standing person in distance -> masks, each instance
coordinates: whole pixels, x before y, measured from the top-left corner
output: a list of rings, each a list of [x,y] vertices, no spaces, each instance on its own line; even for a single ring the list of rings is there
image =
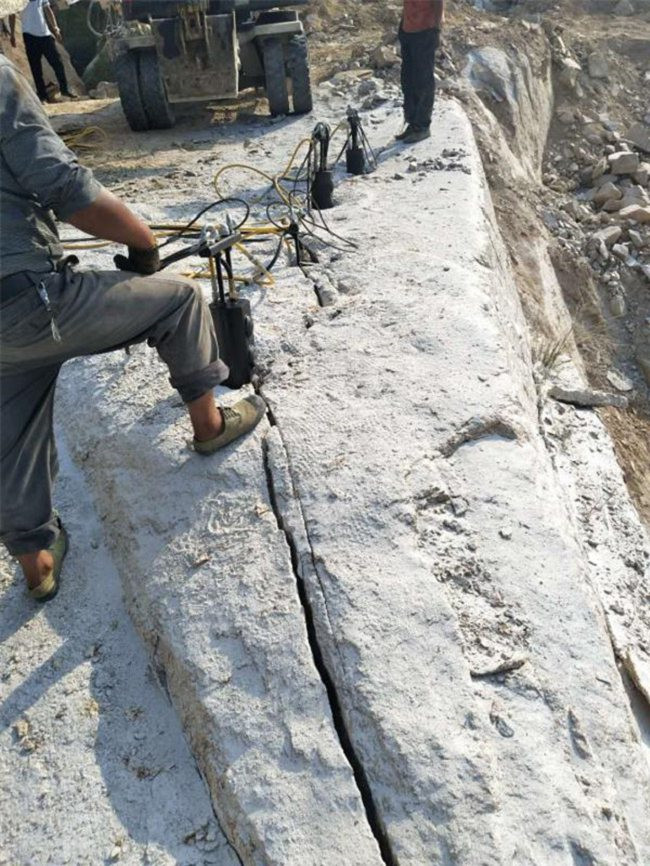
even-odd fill
[[[407,127],[395,138],[406,143],[414,143],[430,137],[430,128],[435,96],[435,75],[434,71],[436,51],[439,45],[440,35],[444,12],[444,0],[404,0],[403,13],[399,33],[402,57],[401,83],[404,97],[404,119]]]
[[[46,59],[54,72],[62,95],[72,99],[78,98],[69,90],[65,70],[56,43],[62,43],[62,36],[54,13],[50,5],[50,0],[28,0],[21,16],[21,21],[25,50],[38,96],[41,102],[56,101],[49,98],[43,76],[42,67],[42,58]],[[11,46],[16,47],[15,27],[16,23],[16,15],[11,15],[9,20]]]

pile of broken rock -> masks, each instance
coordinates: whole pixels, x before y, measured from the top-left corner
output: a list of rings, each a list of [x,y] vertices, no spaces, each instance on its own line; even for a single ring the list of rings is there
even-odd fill
[[[587,252],[592,264],[607,264],[612,254],[627,267],[640,270],[650,282],[650,196],[648,189],[650,178],[650,163],[642,162],[639,154],[631,151],[619,150],[604,157],[587,170],[584,180],[591,186],[577,193],[576,200],[589,204],[598,214],[603,226],[588,237]]]
[[[624,294],[621,289],[622,277],[636,275],[650,283],[650,162],[643,161],[641,155],[619,141],[616,147],[610,143],[603,155],[577,173],[574,195],[561,205],[562,215],[558,216],[547,211],[543,216],[545,223],[563,246],[570,247],[576,253],[584,253],[601,281],[608,285],[612,315],[621,316],[625,311]],[[553,188],[547,175],[545,181]]]

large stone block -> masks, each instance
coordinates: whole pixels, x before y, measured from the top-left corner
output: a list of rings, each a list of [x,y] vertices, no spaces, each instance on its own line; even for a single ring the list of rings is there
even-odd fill
[[[431,140],[408,151],[387,152],[376,175],[352,180],[337,190],[338,208],[327,218],[340,236],[354,237],[360,247],[308,273],[278,266],[274,288],[254,294],[258,357],[274,423],[211,461],[200,461],[184,448],[181,411],[150,353],[77,363],[65,389],[66,423],[104,514],[135,619],[150,644],[207,778],[222,825],[246,864],[374,864],[382,861],[367,820],[381,841],[384,863],[500,866],[532,862],[561,866],[574,861],[640,866],[648,859],[649,775],[615,659],[600,599],[569,503],[542,436],[526,328],[469,124],[458,104],[441,104]],[[283,152],[295,141],[296,126],[274,132],[271,145]],[[400,119],[383,111],[375,133],[391,137]]]

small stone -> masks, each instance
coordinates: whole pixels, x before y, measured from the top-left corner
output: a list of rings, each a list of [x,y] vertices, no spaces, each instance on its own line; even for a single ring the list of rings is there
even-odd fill
[[[619,211],[619,216],[623,219],[631,220],[635,222],[644,223],[650,223],[650,206],[642,206],[635,204],[633,204]]]
[[[588,70],[590,78],[603,79],[607,79],[609,75],[609,69],[607,60],[604,55],[598,52],[594,52],[588,56]]]
[[[563,57],[561,63],[562,69],[560,73],[560,81],[567,86],[572,88],[575,86],[578,76],[581,71],[581,66],[575,59],[568,57]]]
[[[592,235],[592,240],[598,244],[602,243],[607,247],[611,247],[622,236],[622,229],[620,226],[612,225],[599,230]]]
[[[341,294],[350,295],[356,295],[361,293],[362,289],[358,282],[353,278],[344,277],[343,279],[339,279],[337,283],[337,289]]]
[[[593,145],[601,145],[604,131],[599,124],[589,123],[583,129],[583,134],[587,142]]]
[[[371,64],[377,69],[386,68],[398,64],[400,60],[394,48],[383,45],[378,47],[371,53]]]
[[[337,302],[338,298],[338,294],[336,290],[333,286],[323,285],[318,285],[317,291],[321,306],[326,307],[334,306]]]
[[[628,229],[628,235],[630,240],[637,250],[643,249],[646,245],[646,241],[642,235],[637,231],[633,229]]]
[[[625,315],[626,311],[626,307],[625,300],[621,294],[614,294],[609,301],[609,305],[611,313],[614,317],[619,318]]]
[[[118,86],[115,82],[100,81],[97,85],[89,94],[92,99],[106,99],[115,98],[119,96]]]
[[[589,388],[566,388],[559,385],[555,385],[550,388],[548,393],[550,397],[561,402],[577,406],[589,407],[600,406],[614,406],[620,408],[627,408],[628,402],[626,397]]]
[[[645,162],[641,164],[636,172],[632,176],[635,183],[643,187],[648,186],[650,179],[650,163]]]
[[[633,385],[627,377],[614,370],[610,370],[607,374],[607,379],[611,385],[619,391],[626,392],[633,390]]]
[[[635,14],[635,8],[633,4],[628,0],[621,0],[615,7],[612,14],[619,16],[630,16]]]
[[[626,136],[627,141],[633,144],[643,151],[650,152],[650,127],[643,123],[636,123],[627,131]]]
[[[610,169],[615,175],[628,174],[632,174],[638,170],[640,163],[638,154],[625,151],[619,151],[611,154],[608,158]]]
[[[123,853],[122,844],[118,843],[113,846],[113,847],[108,857],[109,862],[117,862],[121,857]]]
[[[614,244],[612,247],[612,251],[613,255],[620,259],[620,260],[624,262],[628,259],[629,255],[629,250],[627,246],[622,244]]]
[[[623,195],[622,191],[612,182],[607,182],[600,186],[594,194],[592,198],[595,204],[603,204],[609,200],[621,199]]]
[[[609,167],[609,163],[605,158],[601,158],[593,167],[591,174],[592,179],[596,180],[600,178],[608,171]]]

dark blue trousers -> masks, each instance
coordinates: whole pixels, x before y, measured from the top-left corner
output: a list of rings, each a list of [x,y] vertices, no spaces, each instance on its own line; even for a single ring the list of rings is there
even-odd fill
[[[410,33],[400,29],[399,34],[402,58],[401,82],[404,98],[404,115],[406,123],[417,130],[428,129],[431,123],[435,94],[435,77],[434,72],[436,51],[439,44],[440,31],[436,28]]]

